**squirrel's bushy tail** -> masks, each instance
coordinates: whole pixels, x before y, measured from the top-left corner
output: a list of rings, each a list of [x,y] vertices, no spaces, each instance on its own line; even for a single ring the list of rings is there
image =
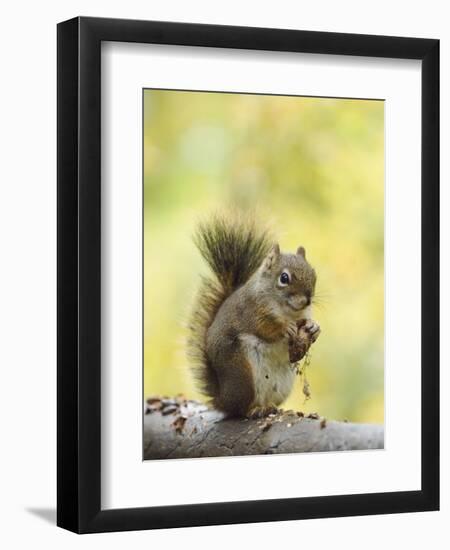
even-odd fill
[[[258,227],[255,222],[233,217],[215,216],[210,221],[200,224],[194,236],[194,241],[200,252],[210,268],[213,276],[202,278],[202,283],[192,315],[189,326],[188,352],[192,365],[192,369],[200,390],[207,396],[217,395],[217,379],[215,373],[209,364],[206,352],[206,334],[216,315],[221,305],[231,293],[246,282],[261,264],[272,244],[268,231]]]

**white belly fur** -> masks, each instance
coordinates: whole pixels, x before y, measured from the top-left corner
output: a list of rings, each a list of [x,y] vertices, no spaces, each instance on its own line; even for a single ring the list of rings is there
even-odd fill
[[[287,398],[291,391],[295,378],[295,373],[291,367],[289,360],[287,342],[283,340],[279,342],[271,344],[264,341],[251,334],[246,334],[241,336],[241,342],[254,373],[255,389],[255,401],[254,406],[266,406],[273,405],[278,406]]]

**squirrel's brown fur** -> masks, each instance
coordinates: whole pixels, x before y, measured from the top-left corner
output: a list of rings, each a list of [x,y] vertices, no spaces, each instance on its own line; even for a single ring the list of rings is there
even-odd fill
[[[288,348],[290,335],[297,332],[297,322],[301,319],[308,319],[304,329],[310,334],[310,344],[319,336],[319,326],[310,319],[310,306],[315,286],[316,274],[306,259],[303,247],[299,247],[295,254],[282,254],[278,245],[273,243],[267,231],[259,229],[254,222],[216,217],[208,223],[200,226],[195,236],[195,242],[212,271],[213,277],[203,279],[195,310],[191,319],[188,346],[195,376],[202,392],[210,398],[214,406],[232,416],[246,416],[271,410],[282,402],[291,391],[294,379],[293,371],[290,367]]]

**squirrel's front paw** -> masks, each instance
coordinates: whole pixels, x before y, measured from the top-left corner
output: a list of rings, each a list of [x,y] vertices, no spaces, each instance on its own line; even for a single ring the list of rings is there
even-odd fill
[[[303,330],[304,331],[309,335],[312,344],[316,341],[320,334],[321,328],[320,330],[320,325],[315,321],[311,319],[308,319],[304,325],[299,329],[299,332]]]
[[[297,323],[297,331],[295,335],[289,337],[289,359],[290,363],[295,363],[301,360],[306,354],[310,347],[317,339],[320,333],[320,325],[311,319],[305,320],[304,319]]]
[[[297,337],[298,331],[298,326],[296,322],[292,322],[288,324],[286,332],[287,333],[286,335],[288,339],[293,339]]]

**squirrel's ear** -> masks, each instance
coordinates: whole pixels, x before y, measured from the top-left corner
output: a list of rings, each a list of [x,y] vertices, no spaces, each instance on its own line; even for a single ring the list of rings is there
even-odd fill
[[[306,255],[305,248],[303,246],[299,246],[297,250],[297,255],[299,255],[306,259]]]
[[[270,270],[275,262],[277,261],[280,255],[280,248],[278,243],[277,243],[272,246],[272,247],[265,259],[263,263],[263,266],[264,270]]]

